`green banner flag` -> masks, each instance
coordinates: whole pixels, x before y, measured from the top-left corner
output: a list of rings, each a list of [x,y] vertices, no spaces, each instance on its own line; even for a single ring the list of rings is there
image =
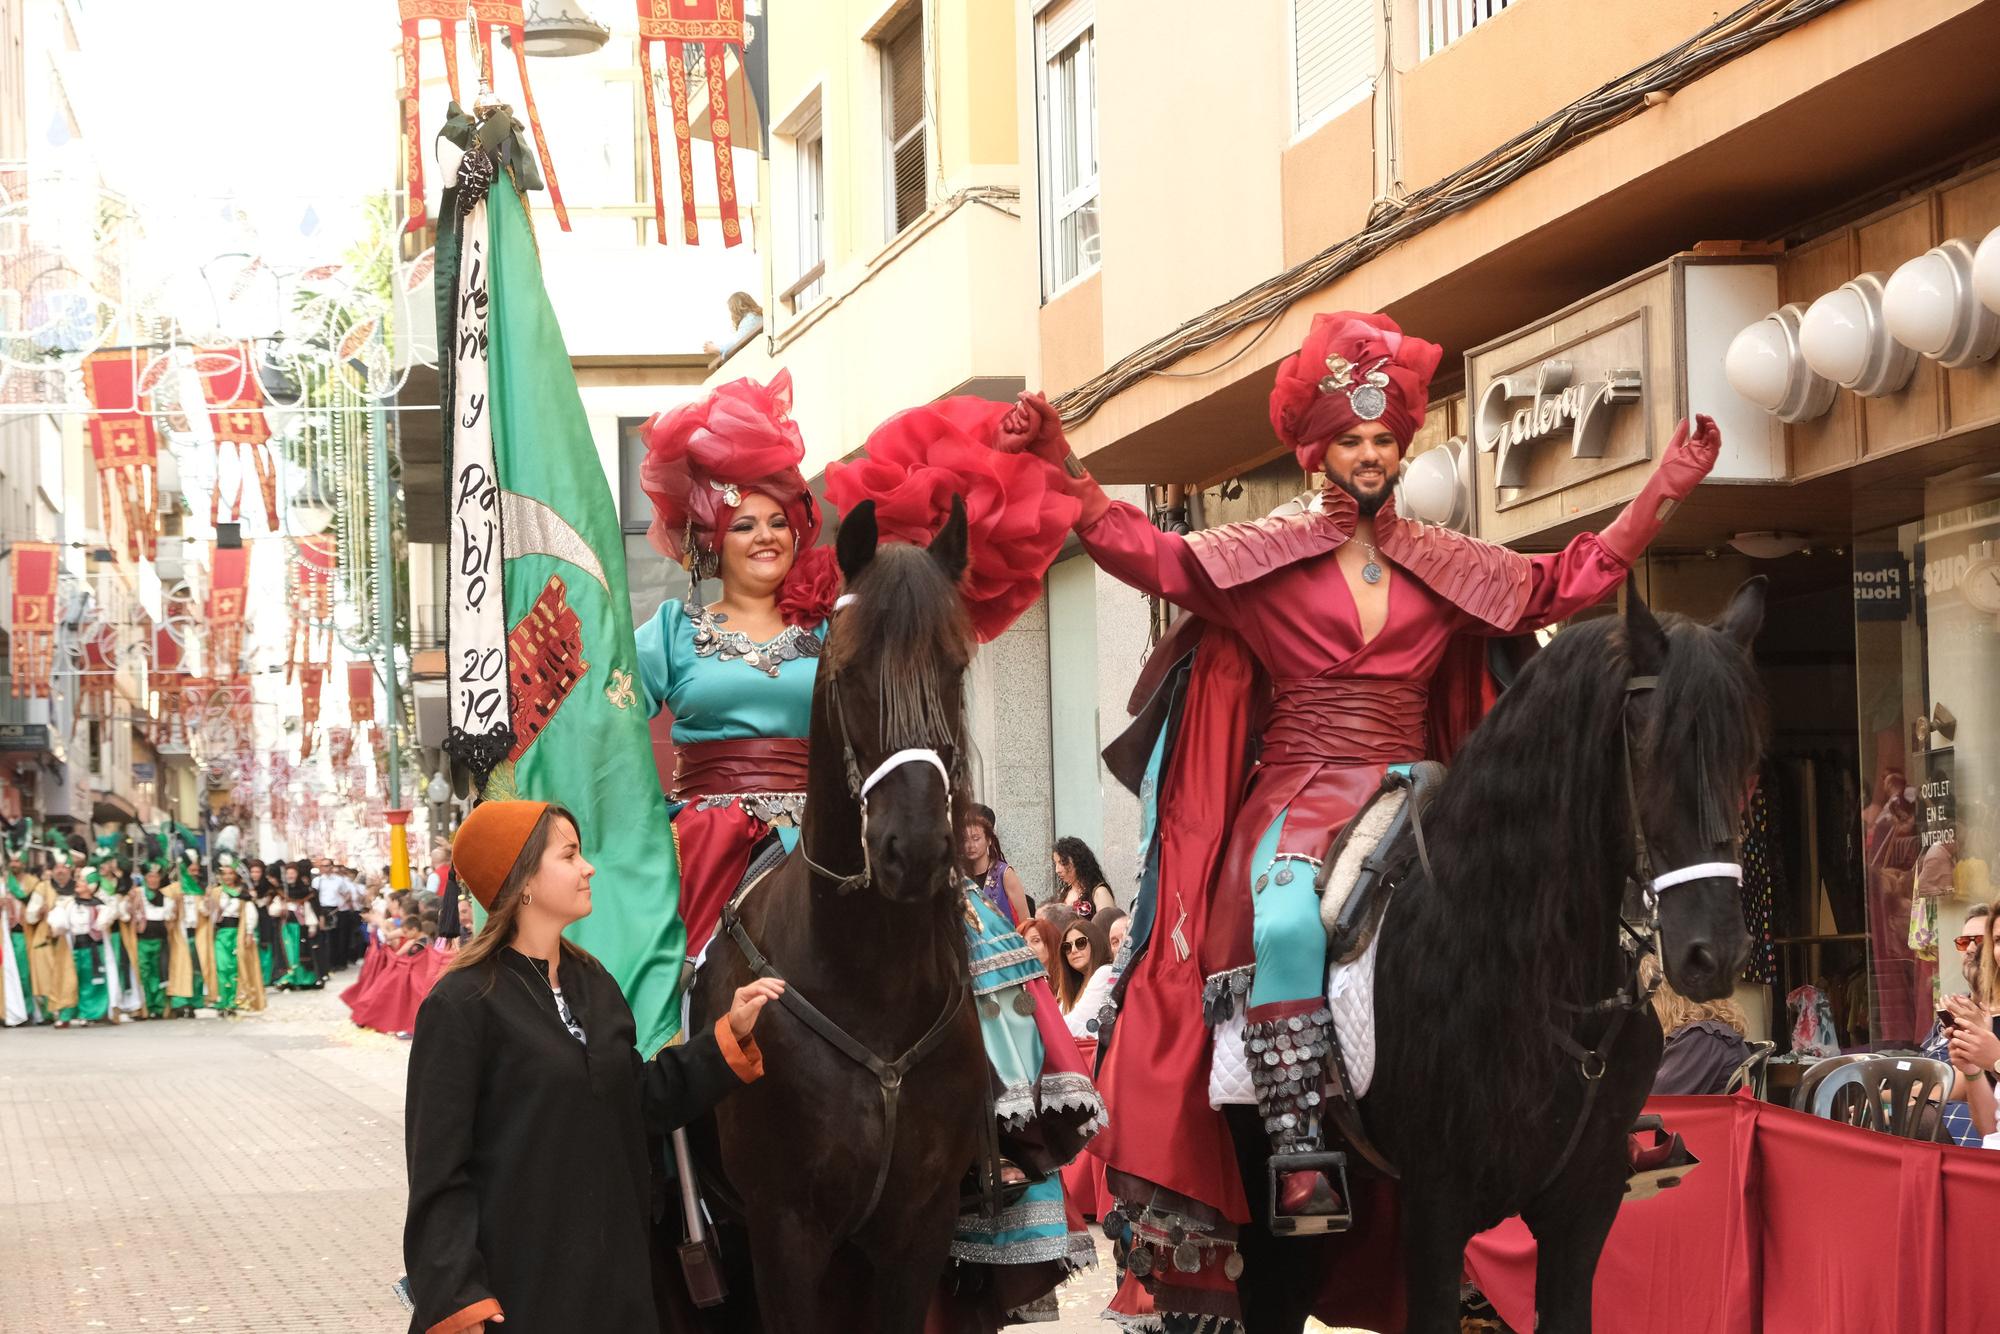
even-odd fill
[[[638,672],[620,522],[543,280],[533,234],[508,172],[501,169],[479,205],[462,213],[450,199],[443,215],[457,224],[438,246],[437,282],[452,285],[451,334],[440,359],[449,363],[447,479],[453,580],[448,658],[454,740],[471,735],[474,770],[492,767],[483,795],[552,800],[578,815],[586,858],[594,865],[593,911],[566,935],[600,959],[618,981],[634,1014],[640,1051],[650,1058],[679,1028],[678,990],[687,941],[678,911],[679,871],[672,830],[658,779]],[[485,599],[496,558],[505,599]]]

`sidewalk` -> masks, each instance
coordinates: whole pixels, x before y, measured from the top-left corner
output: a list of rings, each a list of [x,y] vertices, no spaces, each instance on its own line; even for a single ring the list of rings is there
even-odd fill
[[[0,1032],[0,1236],[9,1257],[0,1284],[0,1330],[30,1334],[91,1330],[185,1329],[215,1333],[401,1330],[407,1319],[388,1286],[399,1274],[404,1189],[401,1114],[407,1043],[352,1028],[334,989],[316,993],[274,994],[268,1012],[231,1022],[210,1018],[69,1031],[14,1029]]]

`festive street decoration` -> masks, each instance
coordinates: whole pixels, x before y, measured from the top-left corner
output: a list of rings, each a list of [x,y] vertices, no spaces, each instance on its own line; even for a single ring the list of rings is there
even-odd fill
[[[405,85],[403,90],[404,122],[410,195],[408,230],[419,230],[426,219],[422,164],[430,146],[423,140],[419,122],[420,68],[420,24],[427,19],[438,22],[452,102],[463,104],[457,66],[458,25],[471,9],[475,26],[474,38],[482,85],[493,87],[492,53],[498,30],[506,30],[513,51],[525,109],[535,139],[540,166],[560,229],[570,231],[569,221],[532,94],[525,54],[524,12],[520,0],[406,0],[399,0]]]
[[[241,522],[243,487],[242,463],[246,452],[257,479],[267,518],[274,532],[280,523],[274,463],[268,445],[272,431],[262,408],[262,391],[254,370],[254,352],[247,344],[228,348],[199,349],[194,362],[208,407],[216,451],[218,480],[211,494],[210,525],[220,520],[222,489],[219,464],[225,447],[234,447],[238,462],[237,484],[231,506],[230,521]]]
[[[187,732],[183,694],[188,677],[184,669],[184,644],[171,626],[174,609],[169,602],[167,620],[153,627],[151,636],[152,644],[151,681],[157,695],[156,716],[160,721],[159,740],[164,743],[186,745]]]
[[[55,653],[56,598],[59,548],[53,543],[16,542],[11,550],[12,596],[9,628],[12,687],[15,698],[49,698]]]
[[[211,550],[209,591],[205,607],[209,633],[207,666],[210,677],[233,676],[237,673],[243,650],[250,547],[225,548],[215,545]]]
[[[287,597],[291,620],[287,645],[286,680],[289,685],[300,666],[317,665],[323,670],[331,659],[334,580],[337,564],[335,538],[325,533],[296,539],[288,577]]]
[[[374,665],[371,659],[349,663],[347,667],[347,681],[350,722],[355,728],[375,721],[374,702]]]
[[[607,966],[631,1005],[641,1054],[650,1057],[679,1029],[678,984],[687,938],[678,914],[679,867],[643,710],[617,708],[605,694],[615,672],[636,677],[637,664],[620,524],[542,277],[534,241],[512,172],[462,172],[446,196],[438,248],[439,309],[452,319],[439,341],[457,353],[442,366],[447,497],[452,531],[447,659],[451,665],[452,713],[447,749],[477,774],[482,795],[562,799],[589,829],[617,829],[619,837],[592,846],[601,873],[594,911],[569,933]],[[461,126],[458,146],[505,140],[509,114],[501,107],[481,127]],[[509,705],[510,682],[524,688]]]
[[[128,350],[114,349],[92,353],[83,362],[85,389],[94,411],[89,423],[89,436],[107,528],[115,515],[123,528],[130,558],[152,560],[156,555],[157,521],[154,487],[160,435],[152,417],[141,408],[140,361]]]
[[[746,42],[742,0],[636,0],[640,32],[639,57],[644,91],[658,241],[667,242],[651,47],[656,40],[664,45],[682,195],[684,240],[690,245],[699,245],[692,158],[687,47],[698,43],[703,54],[724,246],[740,245],[742,236],[732,158],[725,53],[732,44],[740,55]]]

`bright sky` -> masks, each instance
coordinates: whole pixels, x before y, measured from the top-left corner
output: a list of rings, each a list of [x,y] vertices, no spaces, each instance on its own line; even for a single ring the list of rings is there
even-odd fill
[[[79,0],[84,20],[85,136],[111,187],[129,194],[148,217],[149,233],[169,216],[193,233],[221,221],[225,204],[233,203],[249,221],[266,253],[280,262],[335,258],[353,234],[359,200],[396,180],[399,20],[390,0]]]

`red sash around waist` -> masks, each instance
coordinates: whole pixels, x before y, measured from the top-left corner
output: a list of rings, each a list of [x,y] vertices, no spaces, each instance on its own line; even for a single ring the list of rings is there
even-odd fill
[[[678,800],[698,800],[704,797],[761,793],[795,793],[806,789],[808,742],[803,738],[758,738],[689,743],[678,748],[673,797]]]
[[[1319,763],[1341,765],[1386,765],[1423,759],[1426,741],[1427,685],[1399,680],[1313,677],[1272,679],[1271,715],[1263,732],[1263,763]]]

